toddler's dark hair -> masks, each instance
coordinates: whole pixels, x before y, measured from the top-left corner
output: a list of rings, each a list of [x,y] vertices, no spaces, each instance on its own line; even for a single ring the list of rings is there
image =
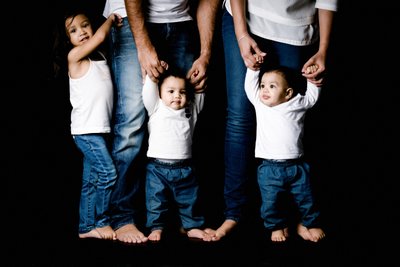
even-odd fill
[[[185,73],[181,70],[175,67],[170,67],[166,70],[160,75],[158,85],[159,83],[159,88],[161,88],[161,86],[165,79],[172,76],[173,77],[184,79],[185,83],[186,95],[188,102],[189,103],[193,101],[194,99],[194,88],[187,78],[186,77]]]
[[[306,78],[302,76],[300,72],[288,67],[284,66],[275,66],[263,65],[260,70],[259,76],[258,79],[258,84],[262,83],[261,82],[262,76],[267,72],[275,72],[281,74],[286,81],[289,87],[293,88],[293,96],[297,95],[299,93],[303,95],[305,94],[307,82]]]

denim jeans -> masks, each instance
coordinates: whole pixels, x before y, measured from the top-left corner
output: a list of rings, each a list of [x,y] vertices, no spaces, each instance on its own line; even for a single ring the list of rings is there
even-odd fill
[[[128,172],[133,165],[140,162],[139,157],[146,129],[146,112],[142,100],[142,82],[141,69],[138,61],[136,48],[133,37],[127,19],[123,18],[123,27],[119,28],[112,27],[109,37],[110,43],[110,52],[111,66],[115,89],[114,117],[112,155],[117,170],[118,178],[112,196],[111,204],[112,228],[117,229],[124,225],[132,223],[135,224],[137,213],[134,207],[134,202],[139,193],[140,177],[137,175],[130,175]],[[135,170],[140,168],[135,166]]]
[[[79,223],[79,233],[86,233],[95,228],[98,228],[110,225],[109,210],[112,189],[117,179],[117,173],[110,153],[107,144],[104,134],[86,134],[84,135],[74,135],[73,138],[76,145],[83,154],[83,165],[82,186],[81,190],[79,214],[80,218]]]
[[[225,57],[226,86],[227,94],[227,112],[225,138],[225,175],[224,190],[225,210],[224,214],[226,219],[231,219],[237,221],[241,218],[244,206],[247,200],[247,196],[245,188],[251,172],[250,168],[255,165],[251,164],[254,157],[255,133],[255,117],[254,108],[247,98],[244,88],[244,83],[246,71],[246,67],[241,56],[235,34],[232,16],[224,9],[222,20],[222,33]]]
[[[309,164],[300,159],[281,162],[276,162],[269,160],[263,160],[258,169],[258,181],[262,198],[261,212],[261,216],[264,221],[264,226],[271,230],[282,229],[288,226],[288,219],[289,215],[284,211],[287,211],[284,204],[287,200],[281,197],[287,197],[289,192],[293,197],[294,201],[299,211],[300,215],[301,224],[308,228],[318,226],[319,213],[316,209],[313,198],[310,182]]]
[[[222,32],[225,60],[226,83],[227,97],[227,111],[225,141],[225,177],[224,188],[225,210],[224,214],[226,219],[231,219],[237,221],[242,217],[243,207],[248,198],[245,191],[246,185],[252,175],[251,167],[256,168],[254,157],[255,133],[255,117],[254,108],[248,100],[244,90],[244,83],[246,71],[246,67],[241,56],[240,51],[234,30],[233,17],[225,10],[223,10],[222,19]],[[294,46],[254,37],[262,51],[267,52],[266,62],[280,64],[300,70],[315,47],[304,47]]]
[[[142,172],[140,170],[145,168],[144,163],[141,167],[139,156],[147,129],[146,125],[147,115],[142,100],[142,77],[140,64],[138,60],[136,45],[126,17],[121,28],[112,28],[110,34],[110,47],[111,67],[115,85],[116,102],[114,106],[114,127],[113,132],[114,136],[112,154],[117,170],[118,178],[112,196],[112,228],[117,229],[127,224],[136,222],[138,214],[135,201],[140,194],[140,184]],[[193,22],[180,22],[182,23],[149,24],[149,34],[158,53],[160,53],[159,58],[165,61],[172,66],[176,65],[187,72],[191,66],[195,56],[195,48],[197,43],[196,34],[193,34]],[[130,167],[134,170],[133,174],[128,173]]]
[[[192,167],[189,161],[173,163],[167,163],[161,162],[155,159],[151,159],[147,165],[146,188],[147,225],[152,230],[164,228],[168,222],[168,214],[174,201],[176,203],[183,228],[187,230],[201,227],[204,223],[204,218],[197,214],[198,184]]]
[[[187,22],[165,23],[147,23],[147,28],[152,42],[156,49],[159,59],[163,60],[169,64],[169,67],[178,68],[186,74],[191,67],[199,50],[199,45],[197,32],[199,32],[193,21],[185,21]]]

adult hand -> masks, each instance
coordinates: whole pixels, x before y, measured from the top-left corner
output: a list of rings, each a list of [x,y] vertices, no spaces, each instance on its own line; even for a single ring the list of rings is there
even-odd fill
[[[253,70],[258,70],[263,62],[266,55],[266,53],[261,51],[254,39],[248,34],[244,35],[238,39],[238,43],[243,60],[247,68],[249,68]]]
[[[148,45],[145,47],[140,48],[142,49],[138,49],[138,57],[140,64],[141,68],[142,76],[143,83],[144,82],[146,75],[146,73],[153,82],[158,82],[158,79],[160,75],[164,72],[165,68],[165,63],[168,67],[168,64],[164,62],[162,65],[162,61],[159,60],[157,53],[153,45]]]
[[[204,91],[205,90],[207,86],[206,82],[208,78],[207,74],[207,70],[209,62],[208,58],[205,56],[200,56],[199,58],[194,61],[191,68],[188,72],[186,77],[189,81],[194,87],[195,91],[199,93]]]
[[[323,85],[324,75],[326,74],[325,59],[325,55],[322,53],[317,52],[317,53],[308,60],[304,65],[302,69],[302,75],[307,78],[308,81],[314,84],[319,87]],[[309,70],[313,70],[312,65],[316,65],[317,67],[314,72]]]

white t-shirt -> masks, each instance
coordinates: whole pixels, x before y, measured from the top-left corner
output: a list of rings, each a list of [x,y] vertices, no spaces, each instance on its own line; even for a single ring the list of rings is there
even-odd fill
[[[337,0],[247,0],[247,9],[248,13],[247,22],[251,32],[256,35],[265,39],[276,41],[292,45],[302,46],[311,44],[316,41],[319,34],[318,24],[316,15],[317,9],[321,9],[337,11]],[[229,13],[232,14],[230,0],[225,0],[225,6]]]
[[[154,23],[167,23],[187,21],[193,19],[189,13],[189,5],[188,0],[149,0],[148,3],[146,16],[148,17],[148,21]],[[118,13],[123,17],[127,17],[124,0],[107,0],[103,12],[103,16],[107,18],[111,13]]]

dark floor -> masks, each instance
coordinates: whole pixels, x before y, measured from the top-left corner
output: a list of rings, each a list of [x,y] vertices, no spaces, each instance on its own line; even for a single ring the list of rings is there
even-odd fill
[[[180,267],[189,266],[266,266],[289,267],[316,266],[321,267],[364,266],[399,266],[399,240],[398,145],[398,73],[393,73],[397,48],[393,39],[393,26],[398,17],[385,5],[358,5],[349,1],[342,1],[341,10],[336,19],[330,50],[330,68],[320,101],[307,115],[305,149],[315,175],[313,181],[327,236],[324,240],[316,244],[303,241],[294,234],[283,244],[272,244],[263,229],[258,212],[258,192],[255,185],[249,189],[250,201],[246,210],[246,220],[231,235],[219,242],[208,243],[191,240],[170,230],[159,244],[128,245],[117,242],[97,240],[77,240],[78,205],[80,189],[81,160],[69,132],[70,109],[67,82],[49,80],[52,24],[61,15],[58,1],[30,2],[22,13],[8,21],[18,20],[27,24],[22,28],[8,27],[24,40],[17,42],[6,34],[8,44],[18,52],[5,51],[3,62],[11,73],[2,77],[2,100],[7,109],[2,115],[2,178],[7,177],[7,213],[2,215],[3,229],[3,266],[119,266],[123,267],[140,266]],[[209,88],[202,116],[199,120],[195,151],[208,226],[216,227],[222,222],[223,208],[223,149],[225,114],[225,102],[221,38],[217,35],[214,56],[217,60],[210,67]],[[98,2],[92,11],[100,16],[104,3]],[[51,8],[55,12],[46,12]]]

